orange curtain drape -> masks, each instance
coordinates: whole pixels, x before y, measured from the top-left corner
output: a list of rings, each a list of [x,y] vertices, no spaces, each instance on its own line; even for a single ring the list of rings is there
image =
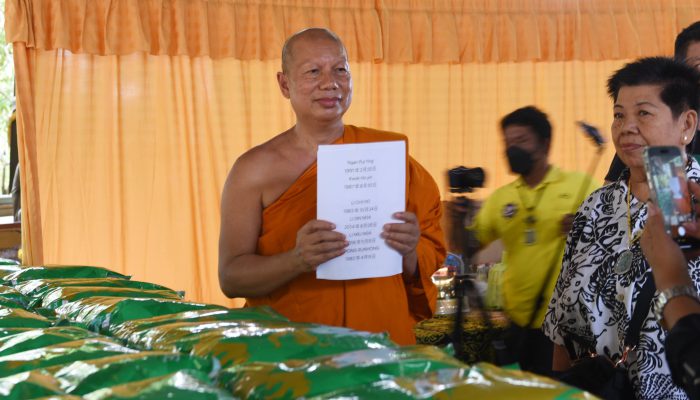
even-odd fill
[[[215,59],[231,57],[241,60],[273,60],[278,58],[281,45],[289,34],[308,26],[328,26],[343,38],[351,59],[358,62],[461,63],[623,59],[668,53],[679,29],[699,19],[700,3],[695,0],[340,0],[7,0],[7,42],[23,42],[27,47],[46,50],[59,49],[95,55],[123,55],[140,52],[156,55],[208,56]]]
[[[282,41],[289,34],[305,26],[324,25],[339,33],[348,46],[355,83],[355,97],[345,122],[407,133],[411,152],[442,184],[446,168],[461,164],[486,168],[489,186],[474,195],[481,198],[510,179],[503,159],[497,119],[517,107],[535,103],[551,115],[555,130],[551,161],[567,169],[587,170],[594,153],[592,146],[576,129],[573,122],[582,118],[605,129],[611,120],[610,103],[603,89],[606,77],[628,59],[651,54],[671,54],[673,38],[681,28],[700,17],[700,6],[691,1],[516,0],[511,1],[303,0],[257,1],[149,0],[6,0],[6,36],[13,44],[15,58],[22,193],[24,250],[27,262],[101,265],[186,292],[189,299],[232,305],[218,290],[217,263],[220,193],[228,169],[239,154],[290,127],[295,118],[275,83]],[[613,152],[609,147],[595,174],[600,179]]]

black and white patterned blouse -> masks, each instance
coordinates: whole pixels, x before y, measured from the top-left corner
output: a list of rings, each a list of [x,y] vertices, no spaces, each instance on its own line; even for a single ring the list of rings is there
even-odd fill
[[[564,345],[564,337],[577,338],[579,352],[587,351],[582,347],[587,347],[616,361],[622,353],[624,338],[637,296],[651,269],[643,256],[638,239],[630,248],[633,254],[632,264],[627,272],[615,273],[614,267],[619,255],[628,248],[629,235],[627,198],[629,170],[624,172],[618,181],[605,186],[592,193],[582,204],[575,217],[573,227],[568,237],[560,275],[543,324],[543,331],[555,344]],[[666,333],[654,319],[651,308],[642,326],[638,347],[628,358],[629,374],[638,399],[688,399],[683,390],[673,384],[666,359],[664,345]],[[633,237],[642,231],[647,215],[646,203],[640,202],[632,196],[630,204]],[[700,257],[688,262],[689,271],[696,288],[700,290]],[[689,179],[700,181],[700,165],[692,158],[685,170]]]

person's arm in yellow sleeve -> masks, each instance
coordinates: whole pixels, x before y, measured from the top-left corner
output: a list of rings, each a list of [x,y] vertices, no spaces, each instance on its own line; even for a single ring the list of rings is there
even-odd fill
[[[471,225],[466,228],[472,232],[478,243],[478,248],[473,249],[475,253],[499,238],[496,219],[497,212],[495,202],[492,196],[485,200],[476,215]]]

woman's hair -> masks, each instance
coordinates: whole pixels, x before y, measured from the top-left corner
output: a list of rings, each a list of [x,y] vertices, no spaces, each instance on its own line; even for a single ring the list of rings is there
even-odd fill
[[[690,109],[698,111],[698,106],[700,94],[700,74],[694,69],[682,63],[666,57],[650,57],[640,59],[627,64],[612,75],[609,79],[607,85],[609,94],[615,102],[621,88],[627,86],[657,85],[661,87],[660,99],[671,109],[674,118],[676,118],[684,111]]]

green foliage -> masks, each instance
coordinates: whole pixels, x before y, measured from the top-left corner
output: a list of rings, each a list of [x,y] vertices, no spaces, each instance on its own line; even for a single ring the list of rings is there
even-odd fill
[[[10,173],[9,169],[10,153],[7,125],[15,106],[15,90],[14,69],[11,44],[6,43],[5,32],[3,28],[0,32],[0,188],[3,194],[8,194],[10,186],[9,177]],[[5,23],[4,18],[5,0],[0,0],[0,6],[3,12],[0,15],[0,22],[4,28]]]

